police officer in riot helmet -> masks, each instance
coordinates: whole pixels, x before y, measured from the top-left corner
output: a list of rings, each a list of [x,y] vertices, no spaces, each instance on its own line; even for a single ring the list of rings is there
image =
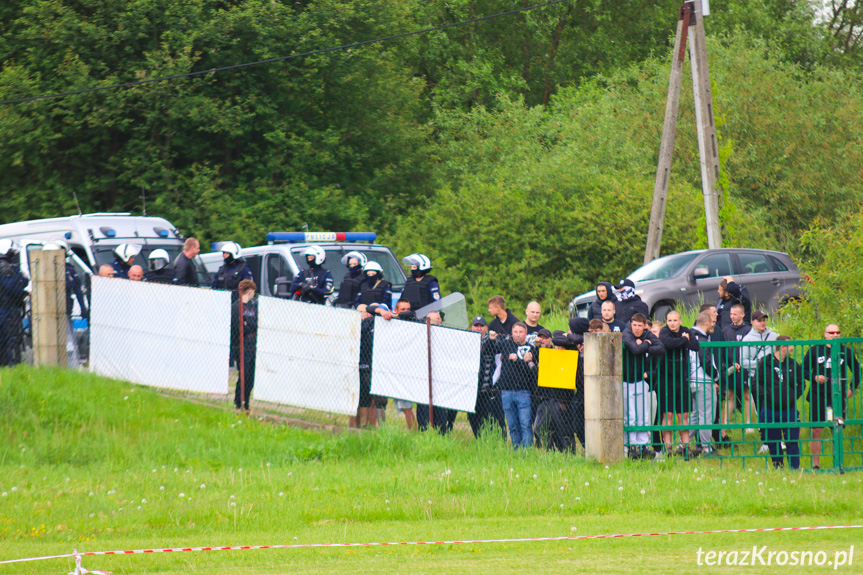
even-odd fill
[[[392,294],[391,283],[385,280],[382,267],[378,262],[370,261],[363,268],[364,278],[355,300],[355,305],[360,311],[364,311],[366,307],[372,304],[385,304],[388,308],[392,309]]]
[[[253,280],[252,272],[242,255],[241,246],[235,242],[229,241],[222,244],[221,251],[225,262],[219,269],[212,283],[212,288],[231,291],[231,301],[232,309],[236,308],[239,297],[239,283],[244,280]],[[231,313],[231,343],[229,364],[233,365],[239,356],[239,336],[238,313]]]
[[[19,248],[15,241],[3,238],[0,242],[0,367],[16,365],[21,362],[21,352],[23,337],[23,320],[28,279],[20,270],[18,263]]]
[[[128,279],[128,273],[134,262],[135,258],[141,251],[141,246],[133,244],[120,244],[113,250],[116,257],[110,264],[114,270],[114,277]]]
[[[220,267],[211,285],[212,289],[228,290],[232,292],[232,301],[238,300],[238,287],[241,280],[253,280],[252,272],[245,259],[241,257],[242,251],[240,245],[232,241],[228,241],[223,244],[220,251],[222,252],[224,260],[224,264]]]
[[[170,257],[167,251],[163,249],[156,249],[149,254],[148,259],[149,269],[144,275],[144,280],[155,283],[173,284],[174,270],[169,267]]]
[[[309,268],[301,271],[297,274],[291,284],[290,291],[293,295],[293,299],[309,303],[323,304],[325,300],[334,290],[334,279],[330,271],[322,267],[326,259],[325,251],[319,246],[313,245],[306,248],[304,255]]]
[[[334,303],[335,307],[349,308],[353,307],[363,279],[363,267],[367,263],[367,259],[365,255],[356,251],[351,251],[344,255],[341,259],[342,264],[346,265],[347,271],[340,285],[338,296]]]
[[[411,309],[417,310],[441,298],[439,284],[436,277],[428,274],[432,267],[429,258],[422,254],[416,253],[403,258],[403,263],[410,266],[411,276],[406,281],[402,297],[411,303]]]

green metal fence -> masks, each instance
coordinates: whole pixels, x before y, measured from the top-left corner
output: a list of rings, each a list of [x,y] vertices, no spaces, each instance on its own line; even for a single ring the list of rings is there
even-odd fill
[[[830,340],[707,342],[655,355],[644,363],[643,381],[623,382],[624,440],[630,458],[645,459],[710,457],[725,465],[733,462],[743,466],[775,466],[839,472],[863,468],[863,393],[860,389],[863,378],[863,338],[838,338]]]

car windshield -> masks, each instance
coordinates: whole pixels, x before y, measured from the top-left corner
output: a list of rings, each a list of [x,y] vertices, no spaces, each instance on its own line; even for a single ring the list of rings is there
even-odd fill
[[[337,290],[346,273],[346,266],[342,265],[340,261],[343,255],[351,251],[357,251],[363,253],[370,261],[374,261],[380,264],[383,270],[385,279],[391,283],[394,292],[401,292],[404,288],[406,277],[402,268],[387,248],[372,248],[360,245],[347,245],[343,246],[323,246],[327,255],[325,266],[333,275]],[[292,248],[292,255],[299,269],[306,269],[307,267],[303,254],[305,247]]]
[[[178,243],[174,244],[164,244],[139,244],[142,248],[141,252],[134,258],[133,264],[140,265],[146,273],[148,266],[148,259],[150,252],[156,249],[162,249],[168,252],[172,263],[178,257],[182,250],[182,244]],[[120,244],[106,244],[100,243],[93,248],[97,266],[93,273],[98,273],[98,267],[105,264],[110,264],[117,257],[113,250]]]
[[[627,277],[635,282],[641,282],[675,277],[682,273],[687,266],[698,256],[698,253],[685,253],[662,257],[655,260],[641,267]]]

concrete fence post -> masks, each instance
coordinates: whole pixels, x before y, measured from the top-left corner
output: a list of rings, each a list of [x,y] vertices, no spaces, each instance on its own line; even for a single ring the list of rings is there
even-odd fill
[[[624,459],[622,379],[622,341],[620,333],[585,333],[583,358],[584,366],[584,382],[586,457],[604,464]]]
[[[36,367],[47,366],[67,366],[67,328],[65,280],[65,252],[61,250],[34,250],[29,253],[29,264],[31,272],[31,314],[34,363]]]

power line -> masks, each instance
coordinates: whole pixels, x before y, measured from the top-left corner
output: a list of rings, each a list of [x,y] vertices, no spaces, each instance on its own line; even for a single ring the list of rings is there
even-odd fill
[[[349,49],[426,33],[478,22],[563,3],[570,0],[553,0],[542,4],[519,8],[499,13],[394,35],[297,54],[209,69],[119,84],[58,93],[35,96],[24,98],[0,101],[0,105],[14,104],[108,90],[132,87],[207,74],[213,74],[221,72],[311,56],[336,51]]]

